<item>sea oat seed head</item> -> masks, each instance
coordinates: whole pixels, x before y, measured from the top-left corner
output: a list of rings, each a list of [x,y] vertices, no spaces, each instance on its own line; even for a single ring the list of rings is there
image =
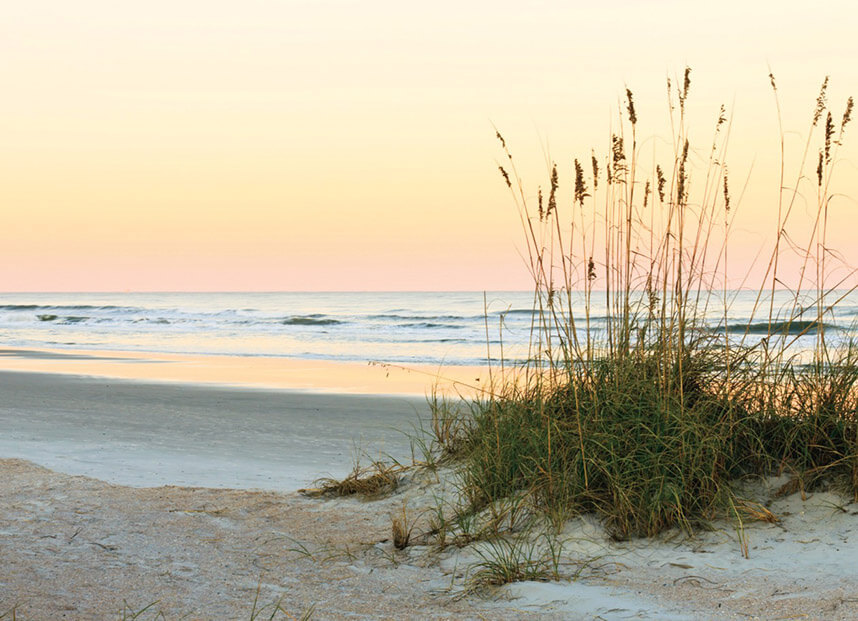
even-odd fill
[[[827,115],[825,129],[825,160],[826,164],[830,163],[831,140],[834,133],[834,126],[832,116],[830,112]]]
[[[626,157],[624,151],[624,142],[622,136],[612,135],[612,145],[613,177],[615,181],[621,181],[619,176],[626,172],[625,161]]]
[[[511,183],[508,172],[502,167],[504,166],[499,165],[498,168],[502,175],[505,181],[507,186],[511,189]]]
[[[816,126],[821,117],[821,116],[825,109],[827,104],[827,99],[826,94],[829,81],[829,76],[826,76],[821,86],[819,94],[816,101],[816,107],[814,113],[812,126]]]
[[[672,98],[672,89],[671,91],[672,84],[671,80],[668,76],[666,82],[668,101],[669,107],[671,111],[674,110],[674,106]]]
[[[621,163],[625,159],[623,138],[614,134],[612,137],[612,152],[613,160],[615,164]]]
[[[822,186],[823,172],[824,168],[823,164],[824,158],[822,149],[819,152],[818,164],[817,169],[818,184],[820,188]]]
[[[659,197],[660,202],[664,202],[665,195],[664,194],[664,188],[666,183],[666,179],[663,173],[663,171],[659,164],[656,166],[657,180],[657,189]]]
[[[553,164],[550,182],[551,185],[548,202],[548,206],[546,212],[546,217],[550,216],[556,209],[556,191],[558,187],[558,174],[556,164]]]
[[[646,208],[648,204],[648,199],[651,192],[651,184],[649,180],[647,180],[645,185],[644,196],[644,200],[643,207]]]
[[[586,184],[584,178],[583,168],[578,160],[574,160],[575,175],[574,202],[576,202],[582,207],[585,198],[590,196],[587,192]]]
[[[659,299],[656,288],[653,284],[652,272],[647,277],[647,281],[645,287],[649,302],[648,307],[650,313],[654,314],[658,305]]]
[[[728,213],[730,210],[730,197],[728,185],[728,173],[726,169],[725,170],[723,180],[723,194],[725,202],[725,209]]]
[[[591,161],[593,173],[594,192],[597,190],[598,186],[599,170],[598,161],[596,157],[594,152],[591,152]]]
[[[544,218],[543,197],[541,186],[538,189],[538,213],[539,219],[541,222]]]
[[[627,108],[630,122],[633,126],[637,123],[637,118],[632,93],[630,89],[626,87],[627,103]]]
[[[681,92],[679,93],[680,107],[684,111],[684,105],[688,95],[690,88],[690,76],[691,68],[686,65],[684,73],[683,86]]]
[[[853,110],[854,103],[853,101],[853,97],[850,96],[847,101],[846,108],[843,115],[841,123],[840,132],[842,136],[845,127],[851,119],[851,115]]]
[[[687,180],[686,165],[688,156],[689,144],[688,138],[686,139],[684,145],[679,167],[677,179],[677,199],[680,204],[684,204],[686,202],[688,193]]]

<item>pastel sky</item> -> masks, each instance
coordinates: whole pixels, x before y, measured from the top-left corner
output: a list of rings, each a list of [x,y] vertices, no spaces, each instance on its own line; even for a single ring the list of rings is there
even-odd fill
[[[5,4],[0,22],[0,209],[0,291],[241,290],[420,290],[528,288],[518,216],[496,169],[499,152],[492,125],[501,129],[520,162],[529,193],[546,180],[546,158],[556,160],[567,180],[573,157],[588,158],[592,147],[604,152],[625,86],[634,90],[642,123],[650,133],[669,132],[664,79],[694,67],[689,113],[707,141],[722,102],[731,114],[730,170],[736,184],[751,174],[736,237],[735,263],[746,265],[770,239],[778,182],[778,123],[767,72],[777,74],[789,153],[801,151],[821,78],[831,75],[830,102],[838,116],[848,95],[858,94],[858,13],[851,2],[724,1],[717,2],[617,0],[613,2],[336,0],[147,0],[34,0]],[[858,228],[858,204],[842,197],[832,209],[837,222],[831,242],[858,261],[853,235]],[[858,198],[858,138],[841,149],[838,192]]]

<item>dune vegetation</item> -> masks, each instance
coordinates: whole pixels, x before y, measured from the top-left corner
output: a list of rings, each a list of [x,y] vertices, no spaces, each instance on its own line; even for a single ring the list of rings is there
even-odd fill
[[[574,161],[569,188],[562,187],[557,164],[550,168],[544,189],[527,190],[501,132],[497,136],[503,153],[499,169],[521,217],[534,287],[534,308],[529,358],[514,380],[503,382],[484,398],[470,404],[435,401],[435,443],[456,460],[465,510],[476,513],[513,498],[525,498],[531,508],[558,524],[577,514],[596,512],[615,539],[653,535],[675,527],[690,531],[716,518],[775,519],[764,506],[737,494],[732,483],[750,477],[789,473],[783,494],[821,485],[838,485],[858,500],[857,348],[840,338],[832,345],[830,320],[854,279],[852,269],[832,280],[834,255],[826,245],[832,171],[854,107],[851,97],[839,115],[829,109],[826,78],[813,105],[799,178],[789,183],[782,179],[776,220],[770,224],[775,243],[748,323],[732,323],[727,272],[731,230],[736,212],[725,159],[730,123],[722,106],[709,141],[694,143],[686,128],[686,102],[691,90],[691,71],[687,68],[678,84],[668,84],[672,152],[666,161],[644,163],[638,138],[641,134],[632,91],[626,90],[622,117],[604,156]],[[800,246],[788,235],[802,202],[815,204],[808,240]],[[801,271],[785,305],[780,259],[786,251],[801,256]],[[771,85],[777,101],[777,84],[770,74]]]

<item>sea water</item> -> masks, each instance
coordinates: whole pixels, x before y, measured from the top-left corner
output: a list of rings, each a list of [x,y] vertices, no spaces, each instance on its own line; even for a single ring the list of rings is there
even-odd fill
[[[519,361],[527,356],[533,318],[533,292],[346,292],[200,293],[0,293],[0,346],[25,348],[87,349],[194,354],[237,355],[421,364],[470,365],[500,360]],[[727,292],[728,312],[725,318],[722,296],[715,293],[703,307],[711,330],[746,334],[746,343],[766,337],[770,302],[751,291]],[[844,297],[824,316],[828,343],[843,343],[856,334],[855,323],[858,318],[858,293],[834,292],[827,297],[829,303]],[[606,313],[603,293],[593,292],[590,303],[590,330],[597,339],[604,334]],[[793,306],[789,292],[778,292],[772,304],[775,319],[784,320]],[[806,312],[794,318],[793,331],[797,334],[805,325],[797,321],[815,321],[817,311],[811,294],[802,297]],[[576,292],[571,299],[579,337],[584,339],[584,296]],[[812,346],[816,332],[812,329],[798,339],[799,346]]]

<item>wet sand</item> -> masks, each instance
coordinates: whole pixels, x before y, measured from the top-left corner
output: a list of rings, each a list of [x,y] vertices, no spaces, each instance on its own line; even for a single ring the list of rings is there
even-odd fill
[[[325,474],[341,477],[351,469],[355,456],[364,451],[373,460],[386,453],[400,460],[410,459],[410,445],[406,434],[429,412],[425,398],[413,396],[348,395],[238,387],[147,382],[44,373],[0,372],[0,456],[26,459],[63,473],[85,475],[114,483],[133,486],[175,485],[288,491],[309,485],[314,479]]]
[[[423,397],[435,389],[448,394],[472,395],[490,382],[491,374],[487,368],[467,366],[394,365],[254,356],[218,356],[96,350],[66,350],[1,348],[0,353],[0,371],[21,371],[101,377],[154,382],[189,383],[206,385],[298,390],[341,394],[406,395]]]

